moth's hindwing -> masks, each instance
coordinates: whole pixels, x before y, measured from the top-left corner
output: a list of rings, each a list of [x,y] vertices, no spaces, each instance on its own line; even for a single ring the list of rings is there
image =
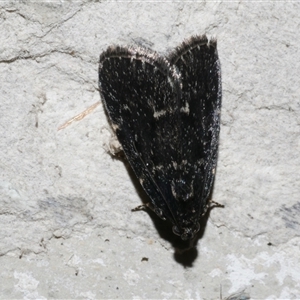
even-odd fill
[[[221,86],[219,62],[215,42],[208,43],[206,36],[192,38],[182,43],[175,51],[165,58],[150,50],[139,47],[110,47],[100,56],[99,77],[100,92],[113,127],[122,146],[129,162],[144,189],[147,193],[156,212],[160,217],[169,219],[173,224],[173,231],[185,240],[192,238],[199,229],[199,220],[206,210],[208,199],[212,185],[216,166],[218,142],[221,99]]]

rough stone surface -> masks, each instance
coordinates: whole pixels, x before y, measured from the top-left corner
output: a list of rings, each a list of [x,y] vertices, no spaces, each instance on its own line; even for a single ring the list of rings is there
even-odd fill
[[[299,2],[291,2],[156,2],[23,2],[7,1],[0,4],[0,37],[1,111],[0,126],[2,133],[0,148],[0,299],[82,298],[87,299],[113,298],[144,299],[219,299],[221,289],[223,298],[242,290],[254,299],[300,299],[300,235],[300,100]],[[192,34],[205,34],[218,38],[218,50],[222,66],[223,96],[222,118],[219,159],[213,199],[226,206],[212,210],[196,249],[180,254],[175,249],[179,247],[168,226],[149,212],[131,212],[145,197],[131,171],[122,160],[112,158],[105,150],[110,138],[109,124],[101,105],[85,119],[57,132],[58,126],[99,100],[97,77],[98,60],[100,53],[113,43],[125,45],[139,42],[164,54]]]

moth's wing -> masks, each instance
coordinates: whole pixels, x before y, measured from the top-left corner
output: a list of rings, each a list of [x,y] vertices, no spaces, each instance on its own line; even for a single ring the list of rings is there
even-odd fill
[[[107,51],[101,54],[99,69],[99,84],[101,96],[104,103],[114,129],[129,162],[143,187],[149,196],[153,207],[158,215],[168,219],[174,223],[174,218],[169,207],[169,202],[166,198],[169,183],[164,176],[164,170],[169,163],[177,160],[178,152],[170,143],[179,143],[177,127],[179,114],[174,112],[179,106],[181,96],[180,77],[176,68],[172,67],[167,60],[161,57],[155,52],[139,47],[110,47]]]
[[[217,52],[215,39],[208,42],[206,36],[196,36],[185,41],[170,54],[168,59],[172,65],[176,66],[181,75],[182,85],[182,96],[180,100],[180,117],[181,139],[180,143],[181,149],[181,161],[176,162],[181,165],[178,176],[173,185],[173,194],[178,201],[174,203],[174,210],[181,212],[181,226],[184,227],[192,226],[201,216],[207,210],[207,200],[210,194],[213,182],[217,160],[218,142],[220,123],[221,97],[221,76],[220,65]]]

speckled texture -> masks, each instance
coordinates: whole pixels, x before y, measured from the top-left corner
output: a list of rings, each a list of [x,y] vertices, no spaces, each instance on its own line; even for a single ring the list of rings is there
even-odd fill
[[[187,3],[122,2],[18,3],[12,2],[1,3],[0,50],[1,97],[0,194],[0,299],[73,298],[97,299],[101,298],[160,299],[188,298],[201,299],[219,299],[221,288],[223,298],[244,289],[254,299],[300,299],[299,229],[300,167],[300,111],[299,16],[300,3],[207,2]],[[223,98],[218,167],[213,198],[226,206],[211,211],[207,224],[196,250],[180,254],[174,250],[179,247],[170,230],[151,213],[130,211],[145,197],[126,164],[121,160],[113,159],[105,150],[110,138],[108,121],[101,106],[86,118],[58,132],[57,127],[100,99],[97,83],[98,56],[109,45],[138,43],[163,53],[173,48],[186,37],[203,33],[217,38],[219,55],[222,66]]]

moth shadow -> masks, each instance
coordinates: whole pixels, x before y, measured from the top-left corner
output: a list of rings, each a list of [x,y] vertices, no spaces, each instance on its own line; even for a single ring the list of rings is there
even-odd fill
[[[179,263],[185,267],[192,267],[194,262],[198,256],[198,251],[196,247],[198,242],[204,235],[206,226],[210,211],[210,208],[208,211],[200,220],[200,229],[194,239],[188,241],[184,241],[178,236],[173,233],[172,228],[172,224],[167,220],[163,220],[156,215],[152,210],[146,208],[145,212],[148,214],[161,238],[165,239],[167,241],[171,244],[174,249],[174,257],[175,261]],[[144,205],[150,201],[148,196],[140,184],[133,170],[125,158],[123,161],[126,167],[127,171],[138,194]]]

